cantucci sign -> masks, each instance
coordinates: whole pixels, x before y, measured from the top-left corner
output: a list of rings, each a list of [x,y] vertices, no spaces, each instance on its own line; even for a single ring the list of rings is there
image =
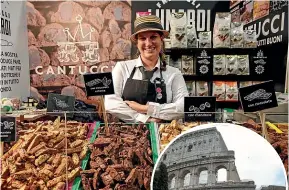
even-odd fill
[[[282,42],[287,35],[288,21],[288,11],[284,10],[283,11],[279,11],[273,14],[269,14],[269,15],[253,23],[248,24],[245,28],[246,29],[252,29],[256,30],[256,32],[258,40],[258,46],[268,45],[277,43]],[[287,23],[286,25],[286,21],[287,19]]]

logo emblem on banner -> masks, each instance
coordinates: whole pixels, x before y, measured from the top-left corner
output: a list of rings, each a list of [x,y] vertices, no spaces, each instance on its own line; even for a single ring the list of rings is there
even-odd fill
[[[70,62],[70,61],[74,62],[78,62],[80,58],[78,56],[76,52],[77,48],[76,45],[81,46],[83,46],[85,50],[81,52],[83,53],[82,60],[84,62],[99,62],[100,60],[99,54],[98,52],[99,46],[98,42],[92,42],[92,33],[96,30],[92,27],[90,27],[90,31],[86,34],[84,34],[84,30],[82,25],[82,21],[83,19],[79,14],[76,18],[76,21],[79,23],[76,32],[72,35],[69,28],[65,28],[64,31],[67,35],[68,39],[68,42],[58,42],[57,44],[59,47],[58,54],[58,58],[60,62]],[[90,39],[86,41],[76,42],[76,37],[78,33],[80,34],[81,38],[85,39],[87,38]]]

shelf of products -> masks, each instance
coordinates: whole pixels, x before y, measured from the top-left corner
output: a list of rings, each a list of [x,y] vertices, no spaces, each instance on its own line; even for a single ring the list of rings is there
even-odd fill
[[[256,30],[252,30],[244,29],[242,22],[232,22],[231,14],[227,12],[217,13],[215,17],[213,31],[197,32],[195,26],[187,23],[187,15],[179,12],[177,13],[171,13],[170,25],[171,29],[170,31],[171,35],[170,39],[165,39],[165,61],[171,66],[179,69],[182,73],[187,85],[190,96],[217,96],[217,108],[231,108],[238,109],[241,105],[238,99],[238,88],[269,80],[272,78],[268,72],[270,70],[267,63],[267,52],[257,47],[257,39]]]

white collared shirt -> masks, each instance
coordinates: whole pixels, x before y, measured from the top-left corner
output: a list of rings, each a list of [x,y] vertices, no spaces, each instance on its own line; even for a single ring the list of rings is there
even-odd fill
[[[146,114],[139,113],[132,109],[123,101],[122,96],[123,92],[126,82],[130,75],[134,67],[138,67],[143,66],[143,64],[140,57],[137,59],[119,62],[116,64],[112,72],[115,95],[105,95],[105,106],[106,110],[125,122],[141,122],[145,123],[149,117],[152,117],[167,120],[178,119],[183,117],[184,107],[184,97],[189,95],[188,94],[187,88],[182,74],[179,69],[166,65],[166,71],[162,71],[163,78],[166,84],[167,102],[166,104],[161,104],[153,102],[149,102],[149,106],[148,110]],[[137,80],[142,80],[142,74],[140,70],[136,68],[133,78]],[[151,83],[156,77],[160,77],[160,69],[154,72],[152,79],[151,77]],[[160,68],[160,60],[159,60],[155,67]]]

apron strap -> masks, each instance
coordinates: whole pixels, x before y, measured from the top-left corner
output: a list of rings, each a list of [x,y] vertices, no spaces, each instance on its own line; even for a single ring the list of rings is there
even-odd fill
[[[139,67],[140,71],[141,72],[143,77],[142,76],[143,80],[146,79],[144,80],[148,79],[148,80],[150,79],[155,71],[157,71],[158,68],[153,69],[155,70],[149,71],[145,71],[145,68],[143,67]],[[136,68],[137,67],[134,67],[129,77],[131,79],[133,78]],[[160,76],[161,82],[164,82],[161,68],[160,70]],[[149,78],[147,78],[147,74],[151,75]],[[146,72],[150,72],[148,73],[146,74]]]
[[[156,80],[157,81],[163,84],[164,83],[163,74],[162,76],[162,71],[160,68],[160,78],[156,77],[154,80],[155,85],[156,84]]]
[[[162,69],[160,69],[161,82],[163,83],[164,81],[162,73]]]
[[[134,67],[131,73],[129,78],[132,79],[134,75],[136,68],[137,67]]]
[[[150,80],[152,77],[154,73],[158,68],[155,68],[151,71],[146,71],[144,67],[142,66],[140,67],[139,68],[139,69],[142,74],[142,79],[145,80]]]

